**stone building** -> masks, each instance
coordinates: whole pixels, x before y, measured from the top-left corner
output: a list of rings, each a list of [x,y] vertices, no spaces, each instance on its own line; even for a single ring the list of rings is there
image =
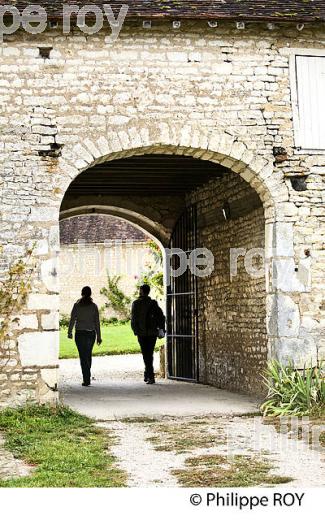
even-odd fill
[[[49,402],[57,399],[60,220],[90,213],[122,217],[146,231],[165,245],[206,248],[213,254],[214,268],[207,277],[184,276],[171,285],[169,315],[169,375],[236,390],[262,394],[261,373],[268,359],[293,360],[298,369],[324,356],[324,275],[325,269],[324,242],[325,102],[324,98],[325,40],[325,10],[323,1],[285,0],[254,1],[140,1],[124,1],[130,6],[117,40],[112,42],[111,27],[107,24],[96,34],[86,34],[82,18],[72,17],[70,33],[63,33],[61,1],[40,2],[48,11],[48,23],[45,31],[33,35],[22,29],[2,37],[0,69],[0,173],[2,268],[23,255],[32,242],[37,265],[27,306],[13,333],[9,350],[1,350],[0,390],[3,405],[28,401]],[[22,10],[28,2],[0,1]],[[183,279],[185,296],[176,296],[174,289],[180,290]],[[115,0],[109,3],[118,10],[121,5]],[[260,267],[265,252],[265,269]],[[92,2],[102,7],[102,0]]]
[[[106,298],[101,294],[101,289],[107,286],[107,274],[111,277],[120,276],[118,287],[128,296],[133,299],[141,275],[149,270],[149,266],[155,266],[155,260],[148,245],[149,237],[139,229],[122,219],[105,215],[85,215],[62,220],[60,224],[60,252],[59,261],[60,283],[60,315],[69,315],[73,305],[80,296],[80,291],[83,286],[90,285],[93,293],[93,297],[100,308],[104,307],[107,302]],[[109,308],[102,314],[107,318],[115,317],[122,318],[113,309]]]

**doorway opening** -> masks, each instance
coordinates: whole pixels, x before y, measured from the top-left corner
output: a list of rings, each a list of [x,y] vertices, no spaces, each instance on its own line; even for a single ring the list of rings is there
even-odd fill
[[[86,286],[91,286],[92,296],[99,309],[103,344],[94,348],[93,355],[117,355],[139,353],[140,349],[137,340],[130,328],[131,304],[138,297],[140,285],[148,282],[152,288],[151,295],[165,309],[164,263],[161,245],[144,231],[123,219],[107,215],[92,214],[66,218],[60,222],[60,294],[60,357],[65,360],[78,355],[74,344],[67,336],[67,329],[70,319],[70,314],[74,305],[81,297],[81,289]]]
[[[172,279],[167,288],[167,375],[169,379],[195,381],[230,390],[260,393],[262,389],[260,373],[265,367],[267,359],[266,305],[266,287],[265,276],[256,278],[247,271],[245,258],[237,257],[236,276],[230,263],[231,251],[235,249],[248,251],[265,248],[265,222],[263,205],[257,194],[246,181],[226,167],[216,163],[179,155],[144,154],[105,162],[91,167],[81,173],[70,185],[64,196],[61,208],[61,220],[82,215],[108,215],[125,219],[159,241],[166,249],[181,249],[188,257],[196,248],[207,248],[215,262],[209,275],[202,277],[194,275],[189,270]],[[177,255],[172,257],[170,265],[177,271]]]

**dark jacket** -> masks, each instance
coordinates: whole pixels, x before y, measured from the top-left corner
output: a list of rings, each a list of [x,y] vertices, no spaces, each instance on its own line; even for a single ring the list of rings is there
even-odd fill
[[[140,336],[158,336],[158,329],[165,329],[165,317],[156,300],[152,300],[149,296],[143,296],[134,301],[132,305],[131,326],[135,335]]]
[[[82,305],[79,300],[74,306],[72,310],[68,333],[70,336],[75,325],[76,331],[84,330],[91,330],[96,332],[97,341],[101,341],[101,335],[99,313],[97,305],[93,302],[88,305]]]

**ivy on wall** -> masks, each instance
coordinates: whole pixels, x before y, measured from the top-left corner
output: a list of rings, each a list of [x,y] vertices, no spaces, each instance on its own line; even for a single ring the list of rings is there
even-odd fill
[[[25,254],[23,259],[19,259],[10,266],[8,271],[2,280],[0,280],[0,358],[7,361],[2,362],[3,366],[10,360],[10,349],[7,345],[11,338],[12,330],[14,324],[19,323],[19,315],[24,307],[31,289],[31,277],[33,273],[32,257],[33,249],[29,249]],[[0,253],[3,251],[0,246]]]
[[[107,286],[101,289],[100,294],[104,296],[107,300],[103,310],[107,308],[113,309],[118,316],[124,320],[130,320],[130,311],[131,299],[120,289],[119,284],[122,276],[110,276],[107,272]]]

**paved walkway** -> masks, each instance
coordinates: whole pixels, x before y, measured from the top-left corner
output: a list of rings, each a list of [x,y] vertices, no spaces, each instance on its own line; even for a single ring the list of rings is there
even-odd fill
[[[89,388],[82,387],[79,360],[61,360],[61,378],[60,389],[63,402],[78,411],[99,420],[110,420],[131,417],[148,416],[152,417],[163,416],[177,416],[181,417],[212,414],[217,415],[243,414],[254,412],[258,409],[258,400],[248,396],[216,389],[212,387],[202,385],[158,379],[156,385],[149,386],[143,383],[143,372],[141,355],[129,355],[125,356],[115,356],[95,357],[93,361],[93,375],[95,379]],[[159,359],[156,355],[155,362],[157,372]]]

